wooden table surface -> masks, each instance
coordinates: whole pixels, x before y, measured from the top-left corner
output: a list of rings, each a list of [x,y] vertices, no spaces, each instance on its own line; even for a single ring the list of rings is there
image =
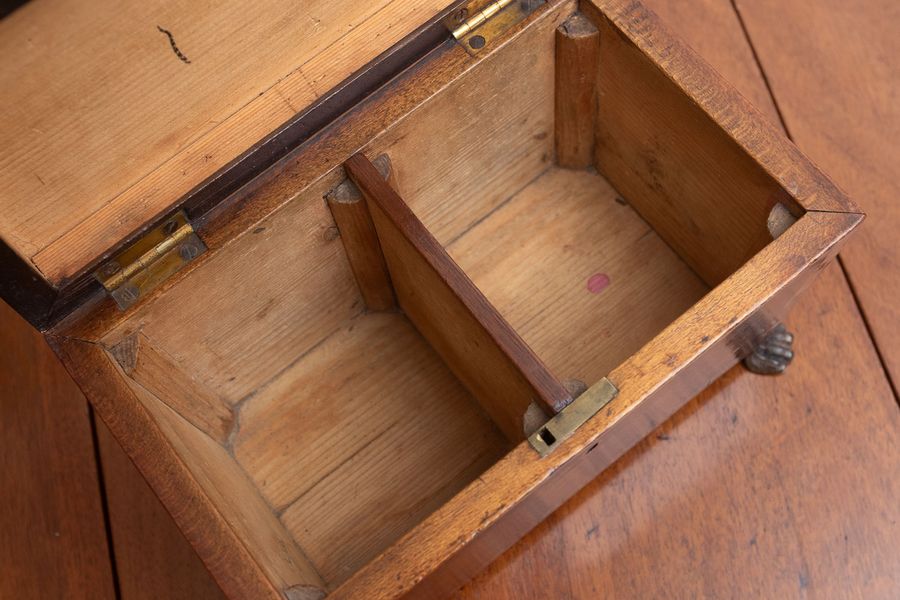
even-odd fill
[[[900,2],[883,0],[849,3],[837,0],[643,0],[673,29],[776,123],[870,215],[862,230],[799,302],[786,324],[797,334],[795,362],[782,377],[756,376],[737,366],[572,499],[459,593],[458,598],[522,599],[695,597],[736,598],[900,598],[900,420],[895,383],[900,375],[900,217],[897,170],[900,159],[900,35]],[[82,397],[62,380],[38,346],[33,373],[3,371],[12,361],[0,361],[0,386],[7,390],[28,378],[40,388],[65,398],[65,425],[53,421],[40,401],[26,407],[8,394],[1,394],[0,487],[0,597],[221,598],[220,594],[166,513],[101,424],[92,423]],[[3,348],[35,343],[25,325],[0,305]],[[54,501],[29,515],[27,498],[49,497]],[[111,536],[96,535],[103,520]]]

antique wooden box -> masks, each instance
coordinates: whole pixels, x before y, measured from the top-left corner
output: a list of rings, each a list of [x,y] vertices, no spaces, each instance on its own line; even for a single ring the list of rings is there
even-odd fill
[[[435,598],[458,587],[764,339],[797,294],[863,216],[806,158],[639,3],[623,0],[375,3],[228,3],[217,9],[129,3],[119,12],[77,8],[60,20],[53,5],[37,0],[4,23],[3,87],[2,297],[46,334],[57,354],[157,494],[227,595],[234,598]]]

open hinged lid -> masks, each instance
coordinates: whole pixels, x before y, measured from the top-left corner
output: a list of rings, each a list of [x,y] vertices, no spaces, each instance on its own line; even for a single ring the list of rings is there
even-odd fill
[[[453,11],[451,0],[379,0],[371,3],[346,0],[287,1],[190,3],[33,0],[0,23],[0,85],[2,89],[0,168],[0,296],[38,327],[45,327],[75,307],[86,294],[102,289],[92,273],[100,264],[182,206],[193,220],[450,35],[442,20]]]

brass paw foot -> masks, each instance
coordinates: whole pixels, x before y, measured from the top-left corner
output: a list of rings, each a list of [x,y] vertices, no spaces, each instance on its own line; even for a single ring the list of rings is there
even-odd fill
[[[780,323],[768,334],[760,345],[755,349],[753,353],[744,359],[744,366],[752,372],[759,374],[781,374],[787,367],[795,356],[792,347],[794,336]]]

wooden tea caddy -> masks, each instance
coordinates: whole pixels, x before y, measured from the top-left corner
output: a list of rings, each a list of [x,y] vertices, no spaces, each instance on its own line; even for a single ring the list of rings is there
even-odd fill
[[[348,65],[318,58],[326,92],[295,103],[304,68],[290,71],[177,152],[163,139],[126,173],[133,178],[121,191],[80,152],[77,135],[46,153],[75,153],[52,174],[76,173],[73,206],[64,203],[58,180],[45,193],[22,173],[42,157],[41,150],[6,149],[9,197],[3,201],[0,291],[6,301],[44,332],[63,363],[157,494],[227,595],[234,598],[438,598],[466,581],[727,369],[761,345],[798,294],[863,218],[859,210],[779,132],[636,1],[498,1],[412,11],[390,13],[403,38],[336,56],[367,63],[341,82],[327,80]],[[160,25],[168,45],[165,70],[203,62]],[[177,101],[205,107],[200,93]],[[39,5],[19,20],[44,19]],[[116,156],[113,144],[99,148],[100,156]],[[20,79],[23,99],[33,82]],[[364,22],[379,32],[377,14]]]

